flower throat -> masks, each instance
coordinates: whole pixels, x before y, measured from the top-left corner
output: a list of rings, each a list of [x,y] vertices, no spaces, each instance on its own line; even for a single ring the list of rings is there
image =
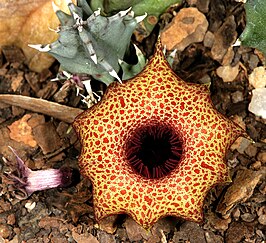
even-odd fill
[[[148,125],[144,125],[136,129],[125,144],[125,152],[126,158],[129,164],[133,169],[135,171],[144,177],[153,179],[160,178],[168,174],[177,167],[181,157],[182,153],[182,142],[178,134],[174,131],[172,127],[166,124],[157,123],[157,124]]]

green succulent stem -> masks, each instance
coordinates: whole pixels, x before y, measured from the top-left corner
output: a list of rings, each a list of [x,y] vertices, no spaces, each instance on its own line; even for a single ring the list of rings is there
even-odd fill
[[[240,39],[243,45],[251,47],[256,48],[261,51],[264,55],[266,58],[266,17],[265,19],[266,13],[266,1],[264,0],[248,0],[245,4],[246,16],[246,20],[247,22],[244,31],[240,37]]]

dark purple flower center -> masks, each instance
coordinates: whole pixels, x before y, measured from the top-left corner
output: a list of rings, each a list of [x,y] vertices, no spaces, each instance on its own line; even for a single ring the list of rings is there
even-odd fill
[[[152,179],[160,178],[168,174],[177,167],[181,157],[182,153],[182,142],[179,135],[172,127],[166,124],[156,123],[158,124],[146,125],[142,126],[136,129],[125,144],[125,155],[128,162],[134,171],[147,178],[154,178]]]

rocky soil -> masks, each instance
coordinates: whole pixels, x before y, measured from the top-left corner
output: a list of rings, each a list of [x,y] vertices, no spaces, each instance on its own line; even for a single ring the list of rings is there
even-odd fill
[[[229,243],[247,242],[254,243],[261,243],[266,241],[266,120],[256,116],[248,110],[252,91],[261,80],[250,80],[250,74],[258,67],[263,66],[263,57],[261,53],[251,48],[240,46],[232,46],[243,30],[245,23],[245,12],[242,4],[232,0],[187,0],[180,6],[175,6],[162,16],[149,38],[144,38],[140,32],[135,33],[133,40],[144,52],[147,57],[151,55],[158,35],[161,30],[162,43],[166,45],[168,56],[172,49],[178,49],[172,61],[174,69],[179,76],[189,82],[209,84],[213,103],[218,110],[244,128],[252,140],[240,138],[232,146],[226,157],[232,178],[232,183],[225,185],[218,185],[209,192],[204,205],[204,222],[199,224],[170,217],[159,220],[150,231],[146,231],[129,217],[123,215],[110,217],[98,224],[94,218],[93,212],[91,183],[78,174],[77,179],[71,187],[44,191],[35,193],[29,197],[25,197],[7,175],[16,169],[14,157],[7,146],[12,146],[31,169],[58,168],[63,165],[78,169],[77,160],[80,150],[80,145],[70,123],[85,107],[80,97],[75,95],[75,89],[70,86],[62,90],[62,83],[50,81],[55,77],[59,65],[56,61],[50,68],[38,73],[32,72],[25,64],[23,51],[13,46],[1,47],[0,62],[0,94],[11,94],[22,95],[26,98],[12,97],[8,100],[0,100],[0,242],[61,242],[95,243],[136,242],[156,243],[154,242]],[[97,82],[93,87],[96,91],[105,89]],[[27,97],[43,98],[28,102]],[[54,102],[63,106],[54,107]],[[264,76],[264,88],[266,83]],[[66,107],[72,107],[71,111]]]

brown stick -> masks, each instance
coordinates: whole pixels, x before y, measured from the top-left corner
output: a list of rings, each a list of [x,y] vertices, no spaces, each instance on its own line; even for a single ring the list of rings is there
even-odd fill
[[[81,109],[70,107],[53,102],[37,98],[34,98],[26,96],[16,95],[4,94],[0,94],[0,102],[2,102],[6,104],[11,105],[17,106],[31,111],[44,114],[55,118],[68,123],[72,123],[74,121],[75,117],[82,113],[84,111]]]

